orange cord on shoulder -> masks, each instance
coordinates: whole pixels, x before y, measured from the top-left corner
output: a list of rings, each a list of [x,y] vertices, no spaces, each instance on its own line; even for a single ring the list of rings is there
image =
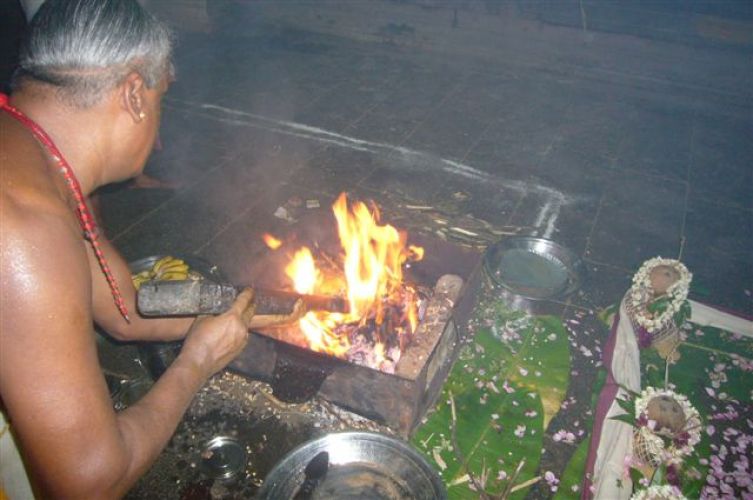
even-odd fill
[[[62,173],[76,201],[76,211],[79,222],[83,230],[84,236],[90,243],[108,283],[116,306],[125,320],[130,323],[129,315],[126,305],[113,274],[107,262],[98,240],[98,227],[86,204],[79,182],[70,166],[47,133],[35,122],[16,108],[9,104],[7,95],[0,93],[0,107],[25,126],[46,149],[59,166]]]

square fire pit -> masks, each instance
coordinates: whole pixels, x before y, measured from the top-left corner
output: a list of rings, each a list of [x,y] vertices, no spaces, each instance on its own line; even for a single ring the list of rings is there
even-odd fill
[[[343,408],[390,427],[407,438],[428,409],[434,404],[454,360],[459,339],[466,333],[462,330],[472,312],[481,280],[481,254],[477,251],[436,238],[411,234],[409,243],[423,247],[425,251],[423,260],[413,263],[406,273],[407,280],[433,289],[434,293],[429,297],[423,318],[396,365],[394,373],[387,373],[288,343],[263,333],[252,332],[247,348],[229,367],[251,378],[270,383],[276,397],[287,402],[303,402],[315,394]],[[289,230],[299,242],[314,241],[319,247],[337,242],[336,233],[325,215],[321,214],[291,226]],[[286,281],[282,276],[283,265],[278,254],[271,252],[268,257],[255,262],[250,281],[260,286],[279,287]]]

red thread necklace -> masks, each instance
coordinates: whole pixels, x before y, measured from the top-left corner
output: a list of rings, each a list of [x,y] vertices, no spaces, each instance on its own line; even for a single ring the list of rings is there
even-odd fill
[[[130,323],[128,311],[116,281],[101,249],[98,238],[98,227],[87,206],[79,183],[72,169],[47,133],[34,121],[16,108],[9,104],[7,95],[0,93],[0,109],[4,110],[26,127],[47,150],[59,167],[76,202],[76,214],[84,233],[84,238],[89,241],[96,256],[102,271],[110,287],[115,304],[125,320]]]

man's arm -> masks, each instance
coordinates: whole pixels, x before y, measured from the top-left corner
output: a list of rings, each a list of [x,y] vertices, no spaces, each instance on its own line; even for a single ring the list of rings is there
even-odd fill
[[[113,498],[121,496],[151,464],[165,445],[195,393],[208,377],[226,365],[245,346],[248,330],[240,318],[250,301],[250,293],[243,293],[228,314],[194,322],[180,355],[143,399],[120,414],[115,413],[99,366],[92,327],[91,302],[92,285],[85,244],[76,229],[54,217],[11,215],[6,211],[3,220],[0,301],[0,392],[35,483],[44,497],[77,498]]]
[[[183,338],[193,322],[193,318],[145,318],[139,315],[136,306],[136,291],[132,282],[130,269],[125,261],[109,241],[101,236],[100,246],[112,271],[129,312],[130,324],[124,320],[114,303],[110,288],[90,246],[86,247],[91,271],[93,306],[93,313],[95,322],[113,337],[120,340],[170,341]]]

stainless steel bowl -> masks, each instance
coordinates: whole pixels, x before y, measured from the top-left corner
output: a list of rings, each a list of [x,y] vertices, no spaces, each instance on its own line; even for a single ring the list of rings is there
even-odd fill
[[[447,498],[445,487],[437,473],[420,454],[403,441],[380,434],[365,432],[345,432],[327,435],[303,444],[288,454],[269,473],[259,492],[259,499],[280,500],[293,498],[304,482],[306,466],[322,451],[329,452],[329,467],[326,474],[312,492],[310,499],[402,499],[431,500]]]
[[[239,441],[227,436],[217,436],[207,442],[201,455],[202,459],[201,465],[204,472],[211,478],[222,480],[230,480],[234,478],[244,471],[247,459],[245,450]]]
[[[538,301],[560,301],[581,287],[584,277],[584,266],[580,258],[567,248],[549,239],[534,237],[518,236],[504,239],[488,247],[483,258],[484,271],[492,285],[512,308],[532,310]]]

